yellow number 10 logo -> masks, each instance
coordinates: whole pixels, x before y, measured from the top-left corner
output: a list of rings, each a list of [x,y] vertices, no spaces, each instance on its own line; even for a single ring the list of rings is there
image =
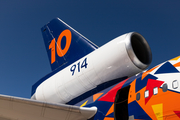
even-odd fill
[[[61,33],[58,38],[57,42],[55,45],[56,40],[55,42],[55,38],[52,40],[49,46],[49,49],[51,49],[51,64],[53,64],[56,60],[56,56],[55,58],[56,54],[57,51],[57,55],[60,57],[63,57],[67,52],[69,49],[71,42],[71,37],[72,39],[71,32],[71,31],[67,29],[62,32]],[[64,36],[66,37],[66,44],[63,50],[62,51],[61,45],[61,41]]]

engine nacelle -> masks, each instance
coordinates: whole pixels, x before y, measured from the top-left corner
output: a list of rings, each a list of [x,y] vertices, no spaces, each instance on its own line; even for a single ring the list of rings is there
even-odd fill
[[[111,41],[94,51],[80,59],[75,62],[64,69],[55,74],[46,80],[38,86],[34,95],[34,98],[41,101],[61,103],[66,103],[84,93],[92,89],[105,82],[124,77],[129,77],[138,73],[147,68],[151,62],[152,56],[150,48],[144,37],[137,33],[131,32],[118,37]]]

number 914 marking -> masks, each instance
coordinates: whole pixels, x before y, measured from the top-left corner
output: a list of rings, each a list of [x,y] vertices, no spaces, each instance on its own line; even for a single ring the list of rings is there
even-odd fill
[[[71,72],[72,72],[72,77],[74,75],[75,71],[77,71],[78,70],[78,72],[80,72],[82,68],[87,68],[87,65],[89,65],[87,64],[87,58],[84,59],[83,62],[81,63],[81,61],[76,64],[74,64],[70,69]],[[76,68],[76,66],[78,67]],[[76,70],[76,69],[78,69]]]

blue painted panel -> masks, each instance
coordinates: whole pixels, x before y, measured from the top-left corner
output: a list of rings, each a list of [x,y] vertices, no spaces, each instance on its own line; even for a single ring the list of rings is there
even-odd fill
[[[180,72],[169,62],[167,62],[161,66],[155,73],[156,74],[169,73],[175,73]]]
[[[148,120],[152,120],[147,114],[136,101],[134,101],[128,104],[128,110],[129,116],[130,116],[134,115],[134,119],[141,119]]]

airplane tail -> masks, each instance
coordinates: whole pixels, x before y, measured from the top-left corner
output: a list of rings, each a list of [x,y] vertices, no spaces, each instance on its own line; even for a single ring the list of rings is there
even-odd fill
[[[45,45],[46,49],[49,59],[51,65],[51,69],[54,70],[59,67],[62,67],[63,65],[63,68],[67,66],[86,55],[98,48],[96,45],[79,33],[75,30],[60,19],[58,18],[56,18],[54,19],[48,23],[43,27],[41,29]]]

